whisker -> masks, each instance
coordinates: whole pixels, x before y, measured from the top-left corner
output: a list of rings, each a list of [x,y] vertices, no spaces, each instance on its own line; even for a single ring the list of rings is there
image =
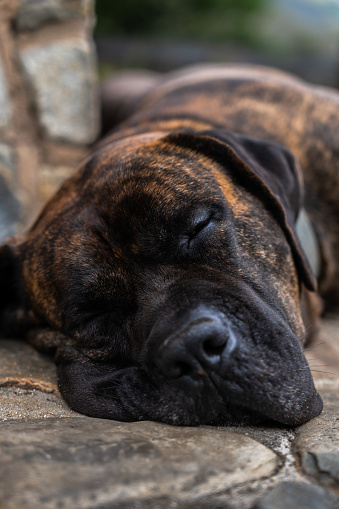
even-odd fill
[[[310,369],[311,372],[316,372],[329,374],[333,375],[337,375],[334,373],[320,370],[316,370],[309,368],[302,368],[298,371],[306,370]]]
[[[313,347],[308,348],[304,350],[303,351],[305,352],[313,349],[322,344],[324,344],[324,342],[322,342],[318,343],[319,344],[313,346]]]
[[[311,368],[316,367],[330,367],[333,365],[313,365],[308,367],[313,367]]]
[[[313,370],[311,369],[310,371],[322,373],[329,374],[335,376],[336,376],[336,374],[332,372],[329,372],[317,370]]]
[[[311,368],[318,367],[334,367],[331,365],[314,365],[312,366],[307,367],[303,368],[300,368],[300,370],[306,370],[310,369],[312,371],[317,371]]]
[[[297,341],[300,341],[304,339],[308,330],[310,330],[308,329],[314,325],[312,322],[305,330],[305,331],[301,337],[297,339],[299,340]]]

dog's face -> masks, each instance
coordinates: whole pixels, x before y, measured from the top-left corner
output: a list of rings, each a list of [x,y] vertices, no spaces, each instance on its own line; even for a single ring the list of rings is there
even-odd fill
[[[15,321],[34,322],[36,327],[48,326],[60,332],[56,358],[61,392],[72,408],[89,415],[122,420],[149,419],[184,425],[254,422],[270,419],[290,425],[300,424],[319,414],[322,406],[301,348],[304,328],[300,313],[300,293],[302,285],[312,290],[315,284],[292,231],[300,204],[300,185],[293,159],[282,147],[219,131],[144,134],[116,141],[97,151],[49,203],[28,235],[1,248],[2,279],[6,294],[2,296],[2,322],[15,329]],[[35,330],[43,344],[45,334]]]

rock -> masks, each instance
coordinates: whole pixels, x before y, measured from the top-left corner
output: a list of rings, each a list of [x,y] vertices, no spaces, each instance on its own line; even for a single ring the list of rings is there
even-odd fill
[[[56,368],[52,358],[36,351],[28,344],[23,341],[0,339],[0,356],[1,360],[0,367],[0,387],[14,387],[22,389],[37,389],[49,393],[58,393],[57,382]]]
[[[282,482],[276,486],[263,497],[259,502],[254,505],[253,509],[335,509],[339,509],[339,497],[333,493],[320,487],[306,483],[288,482]]]
[[[15,155],[12,146],[9,144],[4,142],[0,142],[0,174],[2,175],[9,185],[15,180],[16,166]]]
[[[0,129],[6,128],[8,126],[10,119],[10,110],[8,92],[1,60],[0,61]]]
[[[28,419],[66,417],[78,416],[80,415],[70,409],[60,396],[34,389],[28,390],[8,387],[4,388],[0,388],[0,426],[2,421],[16,420],[20,419],[24,420]]]
[[[6,238],[16,233],[17,226],[20,216],[20,204],[8,187],[6,182],[0,173],[0,243]]]
[[[297,437],[294,448],[299,457],[303,471],[307,474],[317,478],[321,484],[339,487],[339,423],[338,402],[339,384],[337,380],[323,385],[320,391],[324,402],[324,410],[321,415],[297,429]]]
[[[33,30],[49,22],[61,21],[91,14],[93,11],[93,0],[19,0],[19,9],[16,21],[16,28],[20,30]]]
[[[54,507],[73,508],[118,508],[181,507],[190,501],[190,507],[198,507],[198,501],[222,492],[234,486],[260,479],[274,474],[279,461],[274,453],[262,445],[245,436],[211,429],[175,427],[149,422],[126,423],[82,417],[57,419],[3,422],[0,427],[0,439],[2,446],[0,461],[0,506],[4,509],[43,507],[47,509]]]
[[[75,412],[71,411],[58,392],[57,383],[56,367],[51,357],[40,353],[35,350],[26,342],[12,339],[8,340],[0,339],[0,420],[30,419],[54,417],[63,417],[80,416]]]
[[[0,242],[8,236],[13,235],[16,231],[18,222],[20,218],[21,206],[14,193],[16,178],[16,164],[14,152],[12,148],[9,144],[0,141]],[[0,118],[1,116],[1,82],[0,84]]]
[[[294,451],[299,458],[303,472],[315,478],[322,484],[330,486],[339,486],[339,416],[338,405],[339,383],[339,324],[337,316],[323,320],[317,347],[306,352],[310,365],[314,367],[314,375],[316,387],[324,400],[324,409],[321,415],[297,429],[297,438],[294,445]]]
[[[35,46],[24,50],[21,54],[21,58],[28,82],[31,87],[37,107],[40,124],[49,138],[76,144],[89,144],[95,140],[99,131],[99,108],[96,90],[94,52],[92,45],[80,40],[70,40],[52,43],[46,46]]]

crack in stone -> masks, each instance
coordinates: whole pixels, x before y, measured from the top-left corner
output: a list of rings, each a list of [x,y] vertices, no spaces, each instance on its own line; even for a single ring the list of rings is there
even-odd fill
[[[336,478],[332,475],[330,471],[321,468],[317,454],[309,451],[307,451],[304,456],[301,463],[304,470],[306,474],[310,475],[315,476],[317,481],[320,481],[320,483],[332,484],[337,486],[337,482]]]
[[[293,444],[296,438],[294,433],[290,430],[279,431],[277,433],[280,439],[278,444],[270,444],[265,441],[264,444],[278,456],[279,462],[275,471],[271,476],[254,481],[241,486],[234,487],[226,491],[233,503],[229,504],[230,509],[241,507],[247,508],[252,507],[255,500],[259,500],[265,493],[283,481],[297,481],[310,483],[307,477],[303,476],[298,469],[295,458],[292,452]],[[248,494],[252,493],[251,501],[249,501]],[[255,440],[262,441],[256,437]]]
[[[291,431],[285,431],[284,433],[280,432],[280,444],[271,448],[282,460],[282,464],[280,469],[275,479],[276,483],[280,477],[284,477],[284,479],[288,479],[295,480],[297,477],[299,480],[303,479],[299,472],[297,468],[296,459],[293,454],[292,450],[294,442],[296,438],[294,433]]]

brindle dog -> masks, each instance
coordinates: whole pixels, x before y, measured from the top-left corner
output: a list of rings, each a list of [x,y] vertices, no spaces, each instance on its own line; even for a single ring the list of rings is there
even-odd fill
[[[1,306],[2,329],[8,334],[24,333],[39,349],[55,350],[61,394],[73,409],[88,415],[127,421],[149,419],[182,425],[231,424],[272,420],[288,425],[299,425],[319,414],[323,408],[303,352],[305,325],[316,320],[313,297],[317,284],[294,230],[301,207],[305,208],[319,245],[319,291],[329,304],[338,303],[339,293],[339,229],[338,170],[339,138],[339,96],[335,91],[310,86],[288,75],[268,69],[216,66],[185,70],[165,78],[138,102],[137,110],[102,143],[49,202],[27,235],[10,239],[0,248]]]

